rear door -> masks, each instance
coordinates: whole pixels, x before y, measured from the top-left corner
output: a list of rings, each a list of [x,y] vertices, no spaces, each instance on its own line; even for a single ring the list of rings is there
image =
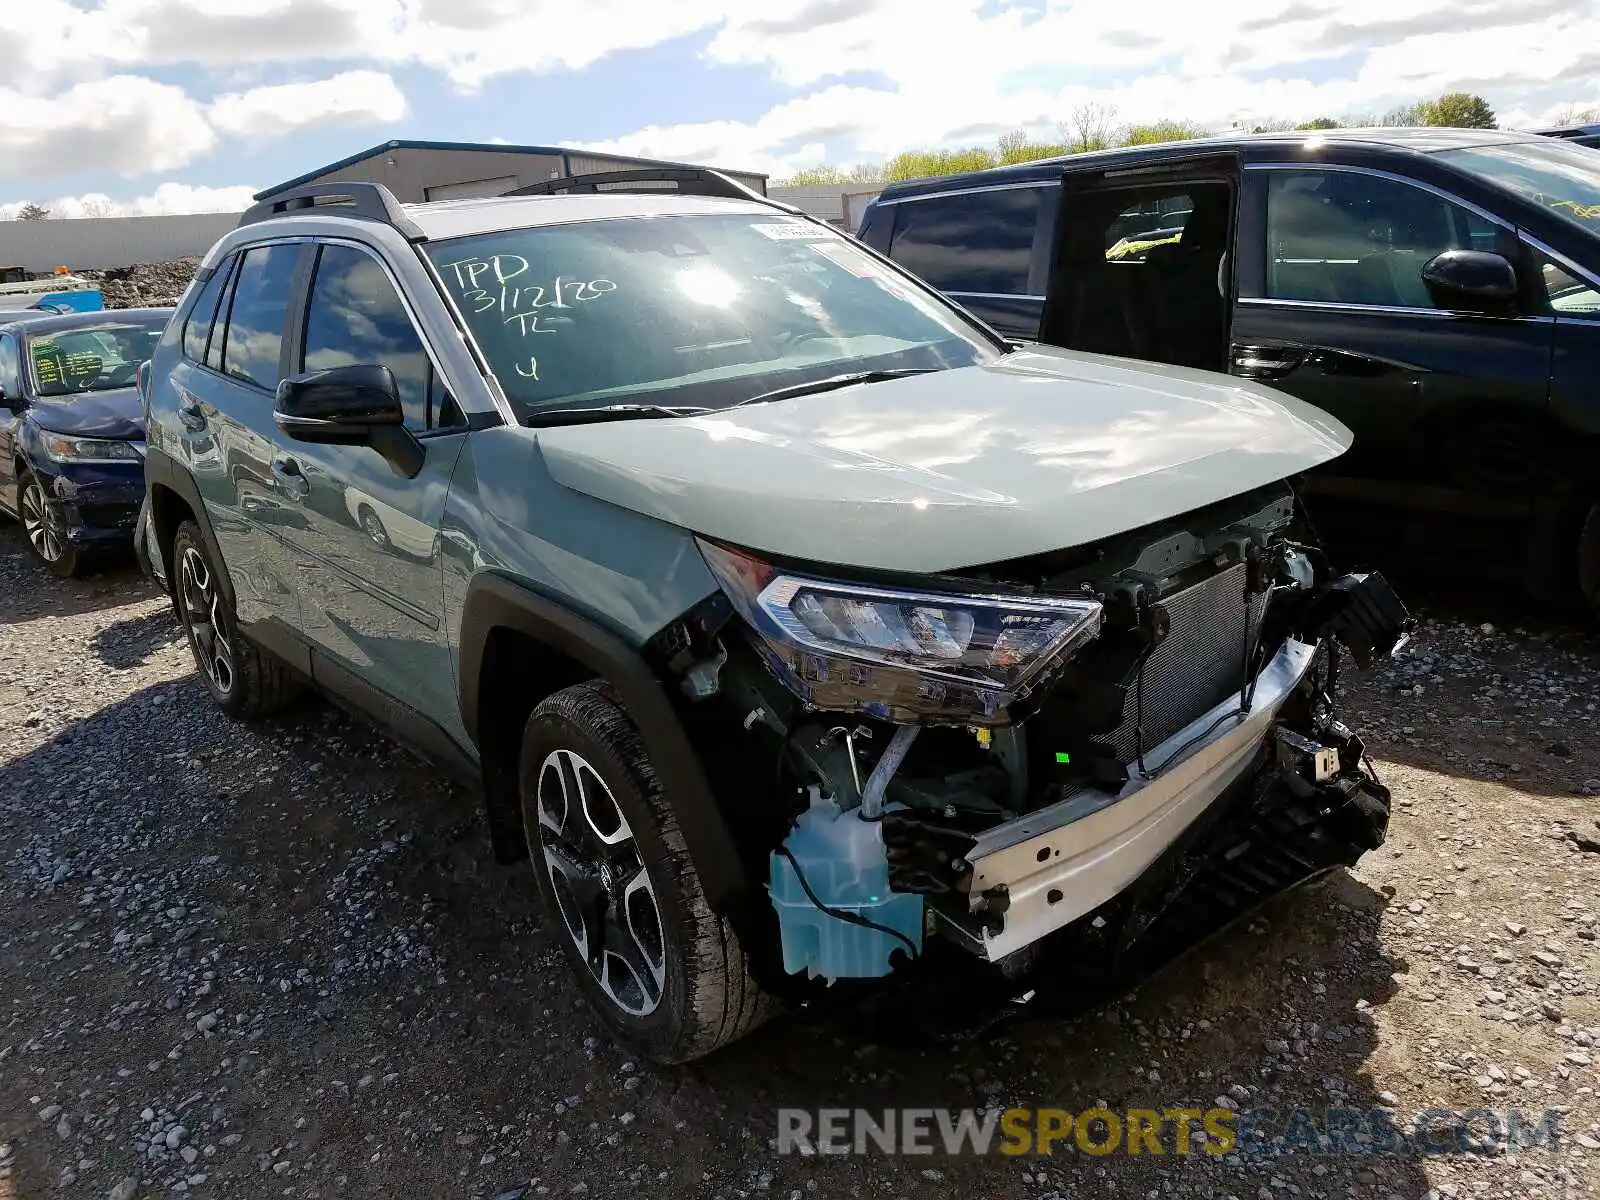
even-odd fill
[[[273,472],[294,482],[296,520],[284,527],[300,590],[304,629],[317,652],[312,675],[410,733],[416,733],[412,713],[452,731],[458,707],[447,634],[442,619],[443,588],[440,531],[451,474],[465,443],[466,425],[394,279],[374,249],[353,242],[327,241],[318,245],[292,353],[292,374],[351,364],[379,364],[389,367],[399,384],[408,426],[426,452],[417,476],[403,476],[375,450],[362,446],[319,445],[284,439],[273,462]]]
[[[887,216],[889,256],[1008,337],[1020,340],[1037,340],[1044,308],[1049,244],[1060,190],[1058,181],[1047,180],[989,186],[880,202],[874,210],[874,226]]]
[[[297,516],[290,497],[271,470],[278,436],[273,420],[273,393],[282,374],[293,284],[307,246],[301,241],[284,241],[251,246],[234,254],[202,288],[184,330],[184,357],[172,375],[183,433],[181,457],[197,486],[235,591],[238,616],[243,623],[262,627],[251,632],[303,668],[307,663],[290,652],[299,623],[298,595],[290,580],[282,533]]]
[[[1309,492],[1424,514],[1515,520],[1525,518],[1538,481],[1531,475],[1547,413],[1552,323],[1535,310],[1496,318],[1437,307],[1419,273],[1430,257],[1450,248],[1492,250],[1520,263],[1521,249],[1514,228],[1428,184],[1367,168],[1264,163],[1249,168],[1240,245],[1239,296],[1232,323],[1231,370],[1299,396],[1341,420],[1356,436],[1352,450],[1306,481]]]

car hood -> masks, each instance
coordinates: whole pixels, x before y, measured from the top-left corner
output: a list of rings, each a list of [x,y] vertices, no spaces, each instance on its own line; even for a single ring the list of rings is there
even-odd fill
[[[769,553],[825,563],[911,572],[939,572],[1086,544],[1262,486],[1335,458],[1352,442],[1348,430],[1319,410],[1275,391],[1228,376],[1048,349],[1028,349],[989,364],[852,387],[696,417],[640,420],[539,429],[536,435],[553,478],[570,488],[708,536]]]
[[[48,431],[70,435],[125,440],[146,438],[146,429],[140,397],[136,389],[130,388],[35,400],[28,413],[36,425]]]

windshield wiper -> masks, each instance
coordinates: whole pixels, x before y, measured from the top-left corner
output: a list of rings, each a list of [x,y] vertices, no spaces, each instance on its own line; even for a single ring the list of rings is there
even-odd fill
[[[528,423],[533,426],[582,424],[634,419],[657,418],[673,418],[701,415],[715,410],[701,406],[672,406],[631,403],[621,403],[593,407],[558,409],[530,414]]]
[[[853,385],[879,382],[934,372],[941,368],[903,368],[853,372],[846,373],[807,382],[794,384],[764,392],[740,401],[728,407],[734,408],[828,391]]]

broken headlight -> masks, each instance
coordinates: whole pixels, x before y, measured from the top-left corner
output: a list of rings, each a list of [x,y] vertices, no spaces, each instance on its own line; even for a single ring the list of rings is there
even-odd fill
[[[703,541],[699,544],[710,569],[756,637],[757,649],[780,680],[806,703],[817,709],[858,712],[894,721],[941,720],[1002,724],[1006,707],[1024,696],[1101,630],[1102,606],[1095,599],[909,590],[844,582],[781,569],[740,551]]]

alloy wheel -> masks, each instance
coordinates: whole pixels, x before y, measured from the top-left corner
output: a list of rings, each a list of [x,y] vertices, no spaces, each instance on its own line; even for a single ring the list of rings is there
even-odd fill
[[[55,564],[61,559],[65,551],[65,543],[47,504],[42,489],[38,483],[30,479],[24,486],[20,501],[21,515],[25,533],[33,549],[45,562]]]
[[[184,621],[192,637],[197,661],[220,697],[231,694],[235,679],[233,649],[219,616],[223,601],[210,568],[201,554],[194,547],[185,547],[180,566],[179,589]]]
[[[624,1012],[637,1018],[652,1013],[661,1002],[667,972],[664,928],[655,892],[632,829],[606,782],[584,758],[571,750],[553,750],[541,766],[537,787],[538,834],[542,857],[565,930],[602,991]]]

